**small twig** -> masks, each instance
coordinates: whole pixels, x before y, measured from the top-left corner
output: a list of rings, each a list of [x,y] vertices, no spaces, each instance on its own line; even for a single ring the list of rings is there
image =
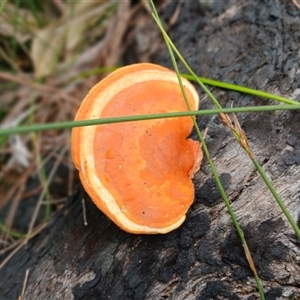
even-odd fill
[[[26,244],[32,236],[31,232],[32,234],[33,227],[37,218],[38,214],[38,213],[43,202],[43,199],[53,178],[58,167],[62,160],[64,155],[67,150],[67,148],[63,148],[61,152],[61,156],[56,160],[50,173],[47,179],[47,182],[44,184],[44,188],[39,198],[33,213],[29,226],[27,234],[27,238],[25,240]]]
[[[30,269],[27,269],[25,273],[25,277],[24,279],[23,286],[21,294],[18,299],[18,300],[22,300],[24,297],[25,292],[27,284],[29,273]]]
[[[180,0],[179,3],[178,3],[174,13],[173,14],[170,20],[169,21],[169,25],[172,26],[175,24],[178,18],[181,8],[183,4],[183,0]]]
[[[13,223],[15,216],[17,212],[17,209],[19,205],[21,200],[22,194],[25,189],[26,188],[24,179],[28,179],[27,178],[23,176],[19,181],[20,187],[17,194],[16,195],[13,199],[11,203],[11,206],[8,213],[5,221],[5,225],[8,229],[12,228]],[[2,231],[1,235],[1,239],[7,240],[9,235],[9,232]]]
[[[292,0],[293,4],[298,8],[300,8],[300,4],[296,1],[298,0]]]
[[[13,250],[3,261],[0,265],[0,271],[4,265],[20,250],[26,243],[26,240],[23,240],[21,244],[20,242],[20,245]]]
[[[88,225],[87,221],[86,210],[85,199],[86,198],[82,197],[82,202],[83,216],[84,225],[86,226]]]
[[[22,241],[24,240],[20,239],[12,243],[7,242],[6,245],[6,247],[1,250],[0,251],[0,255],[3,255],[12,249],[16,248],[21,242],[22,244]],[[3,240],[1,243],[3,244]]]
[[[66,100],[72,102],[70,103],[74,103],[74,97],[72,97],[66,93],[54,87],[53,87],[32,82],[31,82],[25,78],[20,76],[15,76],[11,74],[5,72],[1,72],[0,70],[0,78],[4,79],[5,80],[15,82],[24,85],[26,85],[33,89],[39,90],[43,92],[50,93],[56,93],[60,96]]]
[[[25,240],[21,241],[19,245],[4,259],[0,265],[0,270],[4,267],[7,262],[27,243],[28,239],[23,239]],[[32,233],[33,234],[29,237],[32,238],[36,235],[43,229],[45,228],[47,224],[44,224],[41,226],[34,232]]]
[[[10,244],[8,241],[4,240],[1,238],[0,239],[0,248],[2,246],[6,247],[4,246],[9,246]],[[0,253],[1,255],[1,250]]]
[[[19,179],[11,188],[11,189],[6,195],[3,200],[0,204],[0,209],[1,209],[12,199],[14,200],[13,201],[7,216],[6,218],[5,225],[7,228],[11,228],[13,223],[14,218],[16,214],[16,211],[17,207],[21,200],[22,194],[25,189],[25,185],[29,175],[30,174],[32,173],[32,168],[28,168],[19,178]],[[9,233],[2,231],[4,232],[0,232],[0,239],[5,239],[5,240],[9,237]]]

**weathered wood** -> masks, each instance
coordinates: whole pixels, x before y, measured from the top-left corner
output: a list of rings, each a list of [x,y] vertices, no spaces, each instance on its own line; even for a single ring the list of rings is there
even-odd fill
[[[0,299],[15,299],[20,294],[26,269],[31,269],[24,299],[213,299],[257,299],[258,295],[253,277],[248,265],[240,242],[213,180],[206,159],[195,178],[196,198],[184,224],[177,230],[165,235],[133,235],[123,232],[107,219],[91,202],[87,201],[88,227],[83,226],[80,191],[77,187],[64,208],[41,234],[30,241],[0,272]],[[171,38],[198,75],[261,89],[300,100],[300,78],[299,74],[300,48],[300,11],[293,6],[292,1],[185,1],[176,24],[170,30]],[[287,221],[249,159],[217,116],[199,118],[198,122],[202,129],[209,127],[207,143],[233,208],[242,227],[265,291],[267,299],[300,299],[300,244]],[[299,224],[300,206],[300,111],[238,114],[238,118],[249,139],[251,147],[294,218]],[[224,107],[267,104],[266,100],[240,94],[212,89]],[[156,62],[171,66],[167,52],[157,55]],[[212,107],[207,97],[202,95],[201,108]],[[171,5],[165,16],[166,22],[172,13]]]

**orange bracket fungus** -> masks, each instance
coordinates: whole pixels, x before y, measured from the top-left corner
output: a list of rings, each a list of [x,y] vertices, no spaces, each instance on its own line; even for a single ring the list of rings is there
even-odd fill
[[[84,188],[99,209],[124,230],[131,233],[145,233],[150,234],[170,232],[180,226],[185,219],[185,215],[194,199],[194,187],[191,179],[194,173],[199,169],[202,158],[201,143],[188,138],[193,128],[193,122],[191,117],[176,117],[178,118],[157,119],[73,128],[72,133],[72,155],[74,163],[79,172],[80,178]],[[79,120],[183,111],[188,110],[175,73],[165,68],[147,63],[141,63],[128,66],[118,69],[93,87],[83,101],[78,111],[75,119]],[[187,80],[182,79],[189,103],[192,110],[198,109],[199,101],[198,95],[194,87]]]

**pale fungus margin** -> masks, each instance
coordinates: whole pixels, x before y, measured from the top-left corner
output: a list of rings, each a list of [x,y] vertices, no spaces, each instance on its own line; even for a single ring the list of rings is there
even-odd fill
[[[194,199],[194,186],[191,179],[194,173],[199,170],[202,158],[202,150],[199,142],[188,138],[193,128],[193,122],[191,117],[178,117],[169,119],[149,120],[73,128],[72,133],[72,156],[84,188],[98,208],[120,227],[127,232],[152,234],[169,232],[177,228],[184,222],[186,213]],[[160,66],[148,63],[141,63],[123,67],[113,72],[93,87],[83,101],[74,120],[80,120],[122,116],[162,113],[188,110],[175,72]],[[183,83],[191,110],[197,110],[199,105],[199,97],[193,85],[183,78]]]

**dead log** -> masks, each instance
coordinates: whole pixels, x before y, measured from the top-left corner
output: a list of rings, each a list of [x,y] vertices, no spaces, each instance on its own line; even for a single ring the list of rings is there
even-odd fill
[[[185,222],[180,228],[166,235],[133,235],[123,232],[104,216],[91,202],[87,201],[88,226],[83,225],[80,190],[78,186],[65,206],[44,230],[17,253],[0,272],[0,299],[15,299],[20,295],[26,269],[30,270],[24,299],[220,299],[258,299],[258,292],[241,244],[212,177],[207,161],[204,160],[201,170],[195,177],[196,197]],[[207,77],[260,89],[300,100],[300,74],[299,70],[300,52],[300,12],[291,1],[244,1],[185,1],[176,22],[169,30],[172,39],[197,74]],[[266,299],[300,299],[300,243],[269,191],[256,171],[251,161],[221,122],[218,116],[197,118],[201,129],[208,128],[207,144],[233,208],[242,227],[265,291]],[[278,111],[274,112],[236,114],[250,142],[250,146],[299,226],[300,206],[300,111]],[[224,107],[268,104],[267,100],[251,96],[211,89]],[[171,67],[169,55],[165,52],[156,55],[155,62]],[[172,17],[177,2],[173,1],[163,17],[166,22]],[[213,106],[200,90],[202,110]]]

